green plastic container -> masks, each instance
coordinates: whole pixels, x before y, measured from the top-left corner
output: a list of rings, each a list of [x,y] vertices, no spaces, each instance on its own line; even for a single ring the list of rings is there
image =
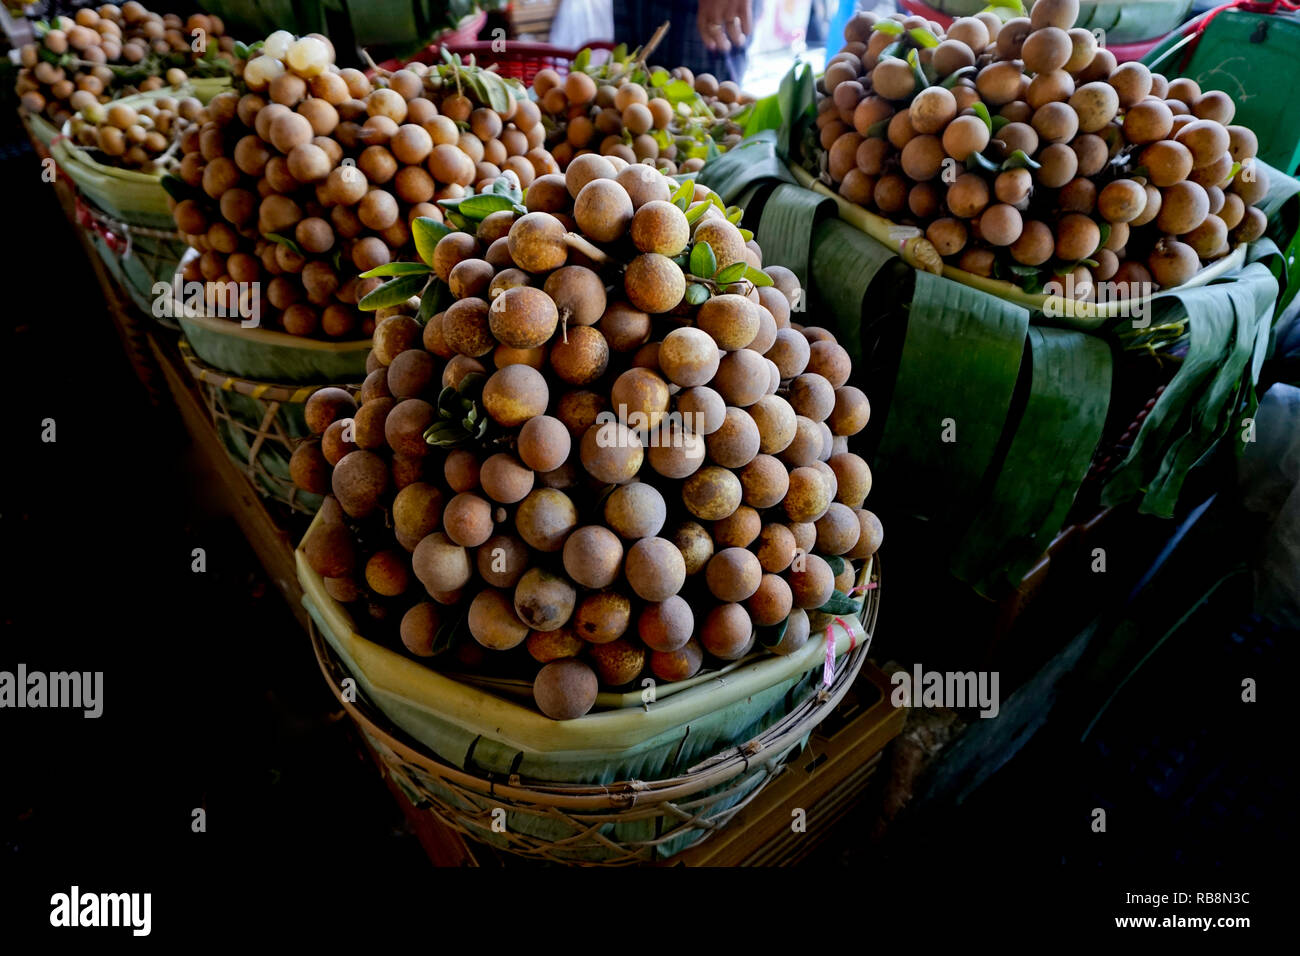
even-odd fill
[[[1233,122],[1253,129],[1259,141],[1259,157],[1271,166],[1293,175],[1300,167],[1300,112],[1295,106],[1300,60],[1300,15],[1258,13],[1229,8],[1215,15],[1201,34],[1169,36],[1143,59],[1144,64],[1170,78],[1190,77],[1205,90],[1221,90],[1231,95],[1237,107]]]

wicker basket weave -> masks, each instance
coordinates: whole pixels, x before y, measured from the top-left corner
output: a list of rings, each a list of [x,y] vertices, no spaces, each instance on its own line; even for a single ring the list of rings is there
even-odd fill
[[[278,501],[303,514],[315,515],[323,498],[298,489],[290,477],[289,460],[295,447],[309,435],[303,413],[303,406],[312,393],[322,386],[275,385],[247,380],[208,367],[197,358],[189,344],[182,338],[178,345],[185,364],[198,386],[210,417],[229,454],[243,469],[250,482],[261,496]]]
[[[840,659],[831,685],[807,696],[780,719],[743,744],[726,748],[674,777],[660,780],[627,780],[604,785],[560,784],[527,779],[515,774],[477,774],[451,766],[397,728],[390,719],[362,695],[344,690],[350,673],[314,625],[309,632],[318,663],[333,693],[380,759],[386,773],[416,808],[429,811],[445,825],[471,838],[520,857],[560,864],[623,866],[658,862],[704,839],[722,828],[761,792],[802,747],[809,734],[833,711],[857,676],[867,657],[879,610],[879,557],[870,572],[874,586],[866,589],[861,618],[868,639]],[[644,834],[638,838],[612,836],[616,824],[623,834],[632,829]]]

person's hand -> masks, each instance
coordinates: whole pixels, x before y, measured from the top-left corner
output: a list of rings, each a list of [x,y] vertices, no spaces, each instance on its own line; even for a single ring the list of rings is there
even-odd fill
[[[743,47],[751,33],[752,25],[752,0],[700,0],[697,17],[697,29],[706,47],[711,51],[727,53],[733,46]]]

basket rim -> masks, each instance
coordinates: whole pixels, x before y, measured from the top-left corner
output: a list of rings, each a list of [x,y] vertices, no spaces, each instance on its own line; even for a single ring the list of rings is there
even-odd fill
[[[506,777],[470,773],[450,765],[411,739],[363,696],[349,702],[335,679],[335,672],[348,673],[324,639],[313,620],[308,631],[317,663],[336,699],[357,725],[399,758],[413,764],[430,776],[487,797],[508,799],[518,804],[578,811],[626,810],[634,806],[656,806],[687,797],[731,780],[761,764],[782,757],[834,710],[857,678],[868,655],[879,613],[880,560],[877,552],[868,576],[878,586],[869,590],[860,615],[867,639],[840,658],[831,686],[812,693],[756,737],[744,743],[727,747],[675,777],[655,781],[627,780],[601,785],[526,780],[515,773]]]
[[[1231,251],[1201,269],[1185,283],[1168,289],[1160,289],[1148,295],[1099,304],[1043,293],[1029,293],[1008,281],[980,276],[939,260],[941,267],[936,274],[1034,311],[1045,312],[1049,304],[1053,312],[1049,323],[1084,331],[1095,331],[1114,318],[1122,316],[1135,304],[1146,303],[1162,296],[1206,285],[1245,265],[1247,243],[1239,243]],[[799,186],[835,202],[840,219],[870,234],[860,223],[877,221],[888,227],[907,228],[847,200],[792,161],[787,166]],[[917,239],[925,238],[919,230],[915,230]],[[915,268],[919,268],[902,255]]]
[[[169,285],[177,312],[176,319],[182,323],[189,322],[206,331],[242,339],[266,346],[277,346],[306,351],[345,353],[370,350],[374,344],[372,338],[331,341],[310,338],[264,328],[244,328],[239,324],[226,319],[200,315],[191,315],[186,311],[183,297],[178,301],[175,297],[175,290],[186,286],[183,271],[185,266],[201,254],[191,246],[182,257]]]
[[[317,390],[331,386],[324,384],[297,386],[259,382],[214,369],[202,362],[195,353],[193,346],[182,336],[178,341],[178,347],[187,369],[197,381],[228,391],[233,391],[251,398],[295,404],[304,403]]]
[[[125,184],[161,187],[161,182],[166,173],[160,170],[151,173],[147,173],[106,165],[92,158],[87,150],[74,144],[69,132],[72,120],[68,119],[58,131],[61,141],[67,142],[66,153],[71,163],[83,165],[97,174],[120,181]],[[195,94],[199,91],[191,81],[178,88],[168,87],[134,94],[110,100],[108,105],[133,105],[169,96],[182,97]]]

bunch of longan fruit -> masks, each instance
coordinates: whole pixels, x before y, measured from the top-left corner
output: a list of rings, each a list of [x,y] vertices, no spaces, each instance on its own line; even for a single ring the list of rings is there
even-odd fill
[[[216,45],[218,59],[233,70],[234,38],[224,36],[224,25],[219,17],[197,13],[185,19],[171,13],[164,15],[151,12],[135,0],[129,0],[124,5],[106,4],[96,8],[84,7],[76,11],[75,17],[57,16],[36,42],[24,45],[19,52],[21,65],[16,86],[24,110],[43,115],[59,128],[77,112],[93,111],[96,105],[123,94],[160,89],[165,83],[178,88],[187,80],[186,69],[204,55],[193,49],[197,30],[203,30],[204,42]],[[137,76],[133,71],[112,69],[108,66],[146,68],[151,61],[156,64],[156,75]]]
[[[303,551],[333,597],[400,618],[400,640],[412,655],[427,657],[440,650],[438,634],[463,616],[471,638],[454,652],[462,666],[481,667],[507,661],[534,678],[534,696],[541,711],[556,720],[581,716],[593,705],[598,689],[628,686],[647,671],[662,682],[689,679],[710,659],[724,663],[744,658],[759,644],[791,654],[829,619],[818,610],[855,587],[855,566],[881,545],[882,525],[863,505],[873,480],[867,462],[847,447],[871,414],[866,394],[850,383],[851,357],[827,329],[795,324],[803,293],[793,273],[776,265],[760,274],[761,250],[721,213],[721,200],[700,184],[686,190],[651,166],[587,153],[530,185],[524,214],[505,209],[485,217],[476,235],[453,231],[439,240],[429,263],[457,300],[422,325],[404,305],[386,309],[375,330],[369,373],[356,400],[340,388],[317,392],[307,404],[307,422],[320,437],[297,448],[290,468],[300,488],[330,496]],[[449,389],[473,397],[494,427],[482,441],[440,445],[442,401]],[[683,269],[710,256],[719,276],[750,275],[738,282],[686,274]],[[687,284],[709,287],[697,306],[685,298]]]
[[[481,106],[451,83],[432,89],[420,64],[372,80],[359,70],[336,68],[331,43],[318,34],[297,38],[281,30],[270,36],[241,69],[242,90],[218,94],[200,115],[200,125],[184,134],[178,176],[196,192],[174,206],[176,227],[201,254],[187,263],[185,278],[225,290],[229,281],[249,284],[246,294],[262,296],[261,314],[290,334],[335,339],[371,335],[375,319],[355,306],[383,280],[359,276],[412,250],[411,222],[418,217],[445,220],[437,201],[461,198],[476,186],[506,174],[524,185],[540,172],[558,168],[540,144],[544,137],[539,113],[520,86],[500,112]]]
[[[754,102],[754,96],[743,92],[733,80],[720,83],[710,74],[695,76],[684,66],[671,71],[641,71],[648,79],[640,82],[618,64],[604,64],[593,73],[575,70],[562,77],[552,68],[543,69],[534,77],[533,93],[552,126],[551,150],[563,170],[574,156],[589,152],[618,157],[629,163],[647,161],[670,175],[701,170],[705,159],[687,154],[694,148],[698,152],[703,139],[717,130],[716,144],[723,151],[742,140],[742,126],[728,119]],[[694,86],[701,110],[691,104],[674,105],[648,78],[658,74]]]
[[[1062,287],[1081,300],[1095,300],[1099,280],[1125,284],[1119,288],[1172,287],[1186,282],[1206,263],[1263,234],[1267,219],[1256,206],[1268,191],[1267,174],[1253,161],[1259,145],[1253,131],[1232,123],[1235,106],[1223,91],[1203,91],[1189,78],[1169,80],[1138,62],[1119,64],[1088,29],[1074,28],[1079,0],[1037,0],[1028,16],[1003,21],[991,12],[956,19],[945,33],[920,17],[856,14],[845,28],[845,47],[827,63],[816,125],[827,174],[842,196],[898,221],[918,225],[943,258],[974,274],[1024,280],[1037,291],[1044,278],[1074,278]]]
[[[167,170],[180,163],[172,148],[198,120],[203,108],[199,100],[193,97],[161,96],[149,102],[134,106],[119,102],[104,105],[97,102],[73,117],[70,126],[71,137],[80,145],[101,152],[107,164],[149,172],[160,169]]]

